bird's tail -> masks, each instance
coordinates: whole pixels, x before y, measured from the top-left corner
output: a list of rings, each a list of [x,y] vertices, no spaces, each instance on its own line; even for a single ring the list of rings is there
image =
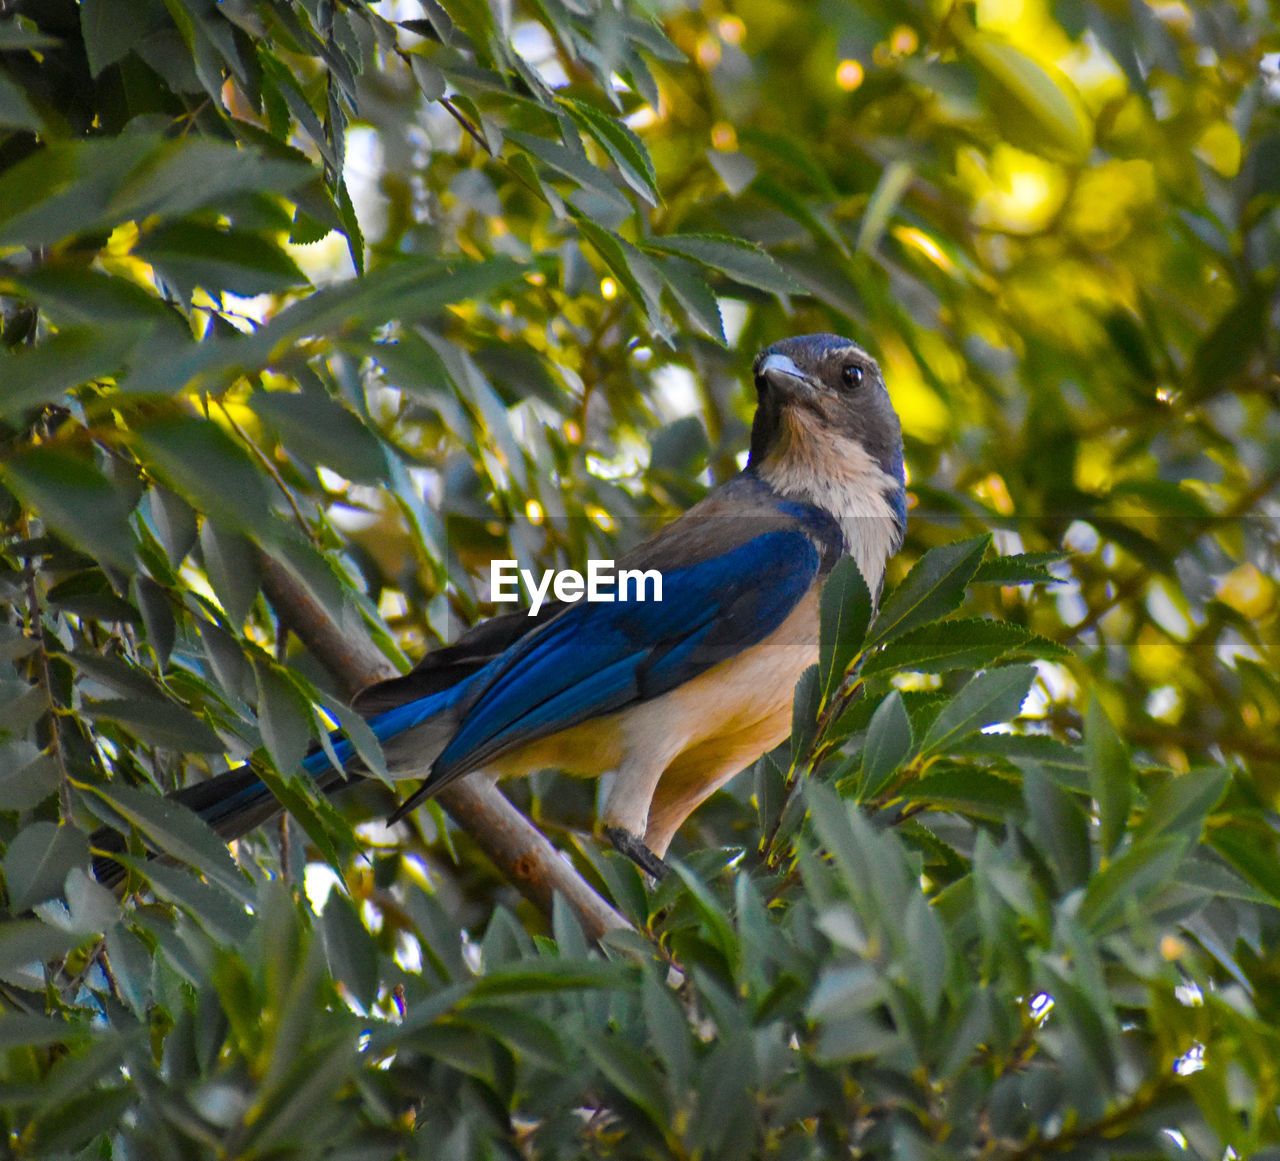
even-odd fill
[[[462,689],[454,687],[378,713],[367,720],[383,749],[389,768],[405,778],[424,777],[456,727],[456,720],[451,711],[461,697]],[[190,809],[229,843],[273,819],[283,807],[251,764],[246,764],[171,793],[167,798]],[[323,794],[331,795],[366,778],[353,744],[337,729],[329,734],[330,749],[342,767],[335,767],[329,753],[318,744],[311,747],[301,766]],[[111,888],[123,880],[128,870],[111,855],[127,850],[124,835],[110,827],[102,827],[91,836],[91,846],[97,853],[93,867],[96,880]]]

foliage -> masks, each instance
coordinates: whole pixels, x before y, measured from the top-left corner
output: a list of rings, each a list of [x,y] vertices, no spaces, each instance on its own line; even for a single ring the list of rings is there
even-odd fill
[[[0,928],[0,1117],[17,1156],[977,1156],[1272,1156],[1277,1147],[1278,850],[1276,266],[1280,248],[1280,37],[1258,5],[884,2],[485,0],[10,0],[0,5],[0,608],[0,835],[7,916]],[[655,889],[589,837],[593,789],[547,772],[511,793],[636,927],[590,947],[566,906],[545,918],[520,901],[437,807],[387,831],[392,790],[375,781],[330,807],[293,770],[342,693],[263,579],[281,568],[352,638],[370,634],[399,666],[485,613],[490,558],[557,567],[615,553],[733,471],[747,440],[749,359],[773,338],[817,329],[851,334],[880,358],[905,427],[913,509],[910,533],[876,617],[856,571],[834,576],[824,602],[822,665],[798,688],[794,737],[695,814],[675,848],[679,873]],[[159,794],[251,757],[292,798],[299,823],[225,847]],[[122,903],[88,878],[89,834],[103,820],[133,833],[131,894]]]

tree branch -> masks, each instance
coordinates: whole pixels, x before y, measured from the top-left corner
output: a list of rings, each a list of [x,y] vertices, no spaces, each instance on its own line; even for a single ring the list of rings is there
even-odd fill
[[[589,939],[598,939],[610,930],[629,927],[629,923],[590,887],[547,839],[491,785],[477,779],[465,779],[446,786],[437,796],[444,809],[471,837],[516,888],[546,914],[550,916],[554,894],[559,893],[577,917]],[[290,571],[262,552],[263,589],[285,626],[294,632],[319,661],[352,694],[373,682],[398,675],[394,667],[369,638],[342,632]]]

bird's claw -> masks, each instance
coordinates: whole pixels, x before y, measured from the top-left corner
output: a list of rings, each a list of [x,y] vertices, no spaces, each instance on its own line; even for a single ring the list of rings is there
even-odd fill
[[[605,826],[602,831],[615,850],[627,857],[643,871],[654,879],[660,881],[670,873],[669,865],[645,845],[643,841],[634,834],[622,827],[614,826]]]

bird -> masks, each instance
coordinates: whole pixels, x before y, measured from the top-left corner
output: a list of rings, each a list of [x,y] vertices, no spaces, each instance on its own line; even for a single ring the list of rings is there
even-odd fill
[[[420,780],[387,821],[394,824],[453,780],[473,775],[507,779],[552,767],[579,776],[613,775],[598,821],[608,842],[656,879],[667,873],[666,852],[677,830],[705,799],[790,734],[794,689],[804,670],[819,660],[819,592],[838,560],[852,556],[875,601],[906,529],[905,471],[900,423],[876,360],[850,339],[824,333],[786,338],[761,350],[751,367],[757,401],[744,468],[619,561],[618,568],[659,571],[663,599],[548,602],[532,617],[522,611],[494,617],[465,632],[455,644],[428,653],[410,673],[375,684],[357,695],[352,704],[367,720],[397,781]],[[228,840],[248,832],[281,808],[248,764],[174,794]],[[336,731],[330,743],[339,765],[318,746],[303,767],[328,794],[361,777],[353,745]],[[98,876],[118,881],[124,872],[104,857]]]

